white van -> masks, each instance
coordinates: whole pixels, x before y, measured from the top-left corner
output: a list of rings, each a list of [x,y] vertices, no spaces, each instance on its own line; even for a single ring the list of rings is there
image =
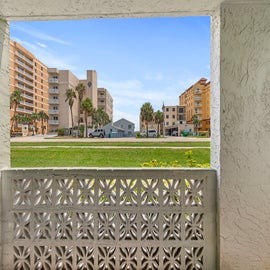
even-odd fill
[[[148,137],[157,137],[157,131],[152,129],[148,130]],[[141,134],[142,137],[147,137],[147,132],[145,129]]]

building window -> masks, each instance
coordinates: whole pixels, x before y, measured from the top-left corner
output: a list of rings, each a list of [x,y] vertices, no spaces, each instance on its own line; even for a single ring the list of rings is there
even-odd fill
[[[130,125],[128,125],[128,129],[131,129],[133,127]]]
[[[172,115],[172,118],[175,119],[175,115]]]
[[[58,120],[58,116],[54,116],[53,119],[54,120]]]
[[[169,122],[166,122],[166,126],[169,126]]]
[[[169,117],[169,115],[166,115],[166,119],[170,118]]]
[[[172,111],[175,112],[175,108],[172,108]]]
[[[184,113],[184,109],[183,108],[179,108],[179,113]]]
[[[170,111],[169,110],[169,108],[166,108],[166,112]]]
[[[175,122],[172,122],[172,125],[175,125]]]

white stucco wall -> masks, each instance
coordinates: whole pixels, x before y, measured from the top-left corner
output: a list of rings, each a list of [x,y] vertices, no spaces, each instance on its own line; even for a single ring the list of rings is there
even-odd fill
[[[270,269],[270,1],[268,4],[230,5],[222,5],[221,12],[220,37],[220,163],[220,188],[219,192],[220,200],[220,239],[221,269]]]
[[[9,96],[9,86],[8,88],[9,82],[9,27],[8,23],[0,19],[0,168],[8,168],[10,165],[10,136],[9,119],[10,115],[9,111],[10,107]]]

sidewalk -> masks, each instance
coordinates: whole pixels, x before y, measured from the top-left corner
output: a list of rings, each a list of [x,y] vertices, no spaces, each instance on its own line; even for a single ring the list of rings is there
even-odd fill
[[[57,137],[49,135],[35,135],[37,136],[17,137],[10,138],[10,142],[52,142],[56,141],[61,142],[208,142],[212,139],[208,138],[183,137],[170,136],[162,138],[137,138],[133,137],[113,138],[84,138],[62,137]]]

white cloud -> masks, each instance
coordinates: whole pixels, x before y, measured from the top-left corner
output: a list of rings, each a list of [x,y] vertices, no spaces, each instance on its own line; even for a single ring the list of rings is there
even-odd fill
[[[70,43],[64,40],[58,38],[41,32],[33,28],[27,27],[23,27],[17,24],[13,24],[12,27],[14,29],[20,31],[33,37],[41,40],[53,42],[58,43],[64,45],[71,45]]]
[[[47,48],[47,45],[44,44],[39,42],[36,42],[36,44],[43,48]]]

